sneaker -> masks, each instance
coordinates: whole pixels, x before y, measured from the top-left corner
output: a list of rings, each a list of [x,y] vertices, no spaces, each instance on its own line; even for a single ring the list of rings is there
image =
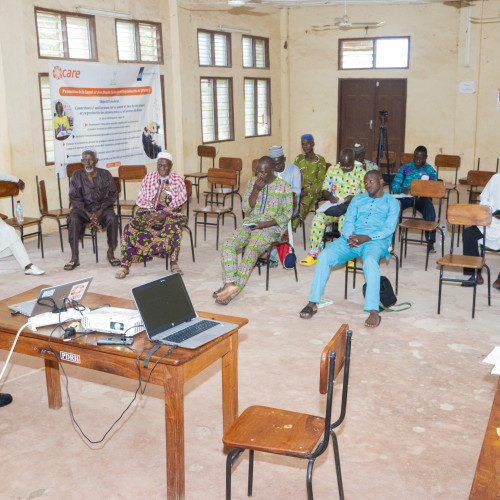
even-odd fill
[[[269,266],[270,268],[274,268],[278,267],[278,261],[273,259],[270,259]]]
[[[430,242],[428,242],[428,245],[429,253],[435,253],[437,252],[434,246],[434,243]]]
[[[11,403],[13,399],[11,395],[6,393],[0,393],[0,407],[6,406],[7,405]]]
[[[46,272],[35,266],[37,265],[32,264],[30,268],[24,271],[24,274],[29,275],[42,275]]]

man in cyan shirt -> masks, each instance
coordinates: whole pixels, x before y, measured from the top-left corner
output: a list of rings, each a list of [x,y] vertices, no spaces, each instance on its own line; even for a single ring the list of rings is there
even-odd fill
[[[393,181],[391,188],[394,193],[399,194],[410,194],[410,189],[412,180],[416,179],[437,181],[437,174],[434,168],[426,162],[427,158],[427,149],[423,146],[418,146],[414,152],[414,161],[401,166]],[[423,197],[405,198],[400,199],[401,207],[401,211],[413,206],[414,200],[416,209],[422,214],[424,220],[429,221],[435,221],[436,217],[435,210],[431,198]],[[434,246],[435,238],[435,231],[431,232],[426,232],[426,239],[433,252],[435,252]]]
[[[315,314],[332,267],[342,264],[356,257],[362,258],[366,284],[364,310],[369,311],[369,315],[364,324],[368,327],[376,327],[380,322],[379,310],[380,296],[380,278],[379,261],[384,256],[388,259],[392,236],[397,224],[400,210],[399,203],[391,196],[384,192],[384,181],[380,172],[375,169],[366,173],[364,180],[366,192],[353,198],[346,212],[346,218],[343,225],[342,237],[329,244],[319,255],[314,274],[309,302],[300,313],[301,318],[308,319]]]

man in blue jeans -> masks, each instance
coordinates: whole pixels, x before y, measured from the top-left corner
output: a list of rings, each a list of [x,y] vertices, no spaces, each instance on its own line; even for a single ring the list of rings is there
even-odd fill
[[[300,313],[300,317],[307,319],[311,318],[317,311],[317,307],[329,276],[331,268],[359,256],[363,261],[363,269],[366,281],[366,288],[364,310],[369,311],[369,315],[364,324],[368,327],[375,327],[379,325],[380,279],[379,261],[384,256],[388,259],[392,236],[395,230],[399,215],[400,207],[398,202],[391,196],[384,192],[384,181],[380,172],[375,169],[366,173],[364,180],[366,192],[353,198],[347,210],[343,228],[342,237],[336,240],[326,247],[319,255],[314,274],[309,302]]]

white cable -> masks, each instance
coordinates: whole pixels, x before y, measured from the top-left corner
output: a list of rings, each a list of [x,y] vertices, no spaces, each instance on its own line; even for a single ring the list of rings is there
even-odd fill
[[[25,324],[21,326],[21,327],[17,333],[15,339],[11,348],[8,355],[1,373],[0,374],[0,383],[5,372],[9,362],[11,356],[13,352],[20,334],[23,329],[28,325],[27,321]]]

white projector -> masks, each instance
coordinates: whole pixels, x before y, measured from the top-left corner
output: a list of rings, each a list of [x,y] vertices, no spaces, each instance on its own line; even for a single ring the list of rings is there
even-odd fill
[[[95,310],[83,312],[82,326],[87,330],[123,335],[128,337],[133,336],[144,330],[144,325],[140,314],[137,310],[111,307],[103,307]]]

